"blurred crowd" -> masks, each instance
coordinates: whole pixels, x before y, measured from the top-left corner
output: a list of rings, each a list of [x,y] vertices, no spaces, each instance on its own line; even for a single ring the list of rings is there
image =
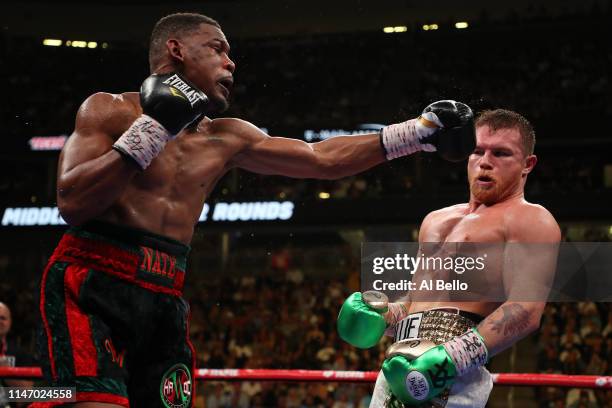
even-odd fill
[[[192,299],[192,336],[198,351],[198,366],[213,368],[257,368],[347,370],[378,370],[389,341],[369,350],[359,350],[340,340],[335,327],[337,313],[344,299],[350,292],[347,284],[336,279],[305,280],[300,271],[293,269],[264,278],[248,276],[203,284]],[[368,407],[370,386],[366,385],[312,384],[273,384],[244,382],[236,384],[206,384],[203,388],[208,407],[311,407],[318,406],[344,408]],[[219,286],[225,290],[220,294]]]
[[[608,303],[581,302],[577,303],[547,304],[542,320],[542,324],[537,336],[537,367],[539,372],[553,374],[557,373],[600,376],[612,374],[612,306]],[[556,407],[587,408],[612,406],[612,391],[568,389],[550,387],[538,388],[538,399],[542,408]]]

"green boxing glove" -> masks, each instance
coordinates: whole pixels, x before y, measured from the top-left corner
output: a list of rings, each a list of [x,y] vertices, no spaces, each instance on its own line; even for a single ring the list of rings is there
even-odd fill
[[[394,396],[408,406],[421,404],[428,401],[437,396],[446,389],[451,387],[457,377],[461,376],[485,364],[488,359],[488,352],[482,337],[474,327],[472,330],[447,342],[436,346],[432,341],[416,339],[401,341],[391,346],[387,352],[387,359],[383,362],[382,369],[384,375]]]
[[[353,346],[360,348],[370,348],[377,344],[380,339],[384,334],[387,324],[383,316],[388,310],[388,300],[387,296],[380,292],[374,291],[368,291],[363,293],[355,292],[346,299],[339,313],[337,321],[337,329],[341,338]]]

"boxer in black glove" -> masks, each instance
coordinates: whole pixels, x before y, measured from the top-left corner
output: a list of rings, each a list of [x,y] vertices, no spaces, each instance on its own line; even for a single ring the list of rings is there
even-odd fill
[[[43,275],[41,293],[41,355],[46,356],[45,375],[51,384],[77,387],[77,406],[191,407],[192,403],[191,387],[194,380],[193,350],[187,336],[188,307],[182,296],[187,251],[205,201],[220,178],[234,167],[264,174],[273,174],[299,178],[335,179],[359,173],[388,160],[420,150],[437,151],[454,159],[465,158],[474,137],[471,112],[464,104],[443,101],[432,105],[420,118],[385,128],[382,133],[337,137],[311,144],[295,139],[269,136],[248,122],[233,118],[210,119],[228,108],[235,64],[229,57],[230,46],[217,21],[199,14],[179,13],[163,17],[154,27],[150,42],[149,61],[152,75],[145,80],[140,91],[120,94],[98,93],[85,100],[77,115],[75,128],[59,158],[57,201],[61,214],[71,227],[61,240]]]
[[[113,144],[113,148],[131,158],[144,170],[149,166],[151,162],[162,150],[168,141],[172,140],[181,130],[204,115],[208,104],[208,97],[178,73],[161,75],[153,74],[142,83],[140,94],[140,102],[143,113],[117,141]]]
[[[411,154],[418,151],[437,151],[442,158],[451,161],[461,161],[466,159],[473,150],[475,146],[474,116],[472,111],[466,104],[450,100],[441,100],[426,107],[419,118],[388,126],[381,130],[381,142],[384,147],[386,158],[391,159]]]

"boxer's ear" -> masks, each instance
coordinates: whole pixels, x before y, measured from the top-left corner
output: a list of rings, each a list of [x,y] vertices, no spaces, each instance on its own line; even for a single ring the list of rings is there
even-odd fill
[[[184,60],[183,47],[179,40],[171,38],[166,41],[166,46],[169,54],[171,58],[177,60],[181,62]]]
[[[537,156],[532,154],[526,157],[524,167],[522,171],[522,176],[525,177],[531,172],[537,163]]]

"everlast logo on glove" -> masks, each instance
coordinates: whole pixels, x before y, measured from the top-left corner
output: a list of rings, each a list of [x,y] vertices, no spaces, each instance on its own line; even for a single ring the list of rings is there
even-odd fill
[[[187,84],[176,74],[174,74],[163,82],[163,83],[172,87],[171,91],[172,95],[181,96],[172,91],[173,88],[181,92],[189,101],[192,107],[197,102],[204,99],[201,93]]]
[[[208,108],[208,99],[206,95],[176,73],[170,74],[154,74],[145,79],[140,90],[140,104],[142,108],[142,115],[113,143],[113,148],[123,155],[132,159],[144,171],[160,153],[168,142],[172,140],[185,128],[204,116]],[[185,101],[189,102],[188,106]]]

